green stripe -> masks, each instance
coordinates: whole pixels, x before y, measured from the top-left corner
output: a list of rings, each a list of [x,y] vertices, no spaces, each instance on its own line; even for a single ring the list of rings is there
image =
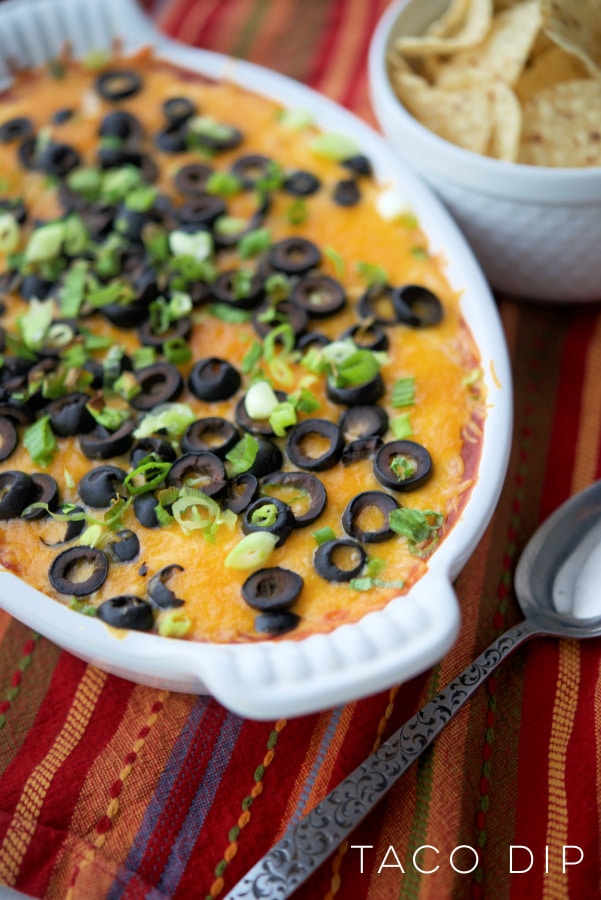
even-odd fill
[[[257,1],[236,43],[231,51],[231,55],[241,58],[246,58],[253,41],[260,28],[267,11],[270,5],[270,0],[257,0]]]

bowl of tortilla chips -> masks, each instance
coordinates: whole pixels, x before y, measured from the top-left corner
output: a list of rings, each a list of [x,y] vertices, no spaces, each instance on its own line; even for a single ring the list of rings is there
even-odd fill
[[[439,194],[468,238],[491,285],[498,291],[523,298],[564,302],[601,300],[601,17],[600,0],[393,0],[373,33],[369,62],[371,101],[382,130],[398,152]]]

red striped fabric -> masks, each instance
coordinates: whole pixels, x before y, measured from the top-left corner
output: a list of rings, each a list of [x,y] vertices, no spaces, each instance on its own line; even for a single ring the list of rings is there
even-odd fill
[[[600,420],[594,391],[601,355],[600,309],[551,309],[498,298],[511,355],[516,400],[513,448],[505,486],[492,522],[456,585],[464,616],[460,639],[438,667],[405,685],[342,708],[289,721],[245,722],[207,698],[171,695],[98,673],[0,613],[0,881],[43,900],[170,898],[193,900],[222,897],[283,832],[492,640],[521,616],[511,587],[515,564],[535,526],[582,484],[601,473]],[[523,649],[496,673],[346,844],[298,892],[299,900],[455,900],[596,897],[600,891],[601,691],[599,640],[580,646],[543,639]],[[188,43],[248,58],[301,79],[372,121],[366,74],[366,55],[370,36],[386,0],[160,0],[143,3],[163,31]]]

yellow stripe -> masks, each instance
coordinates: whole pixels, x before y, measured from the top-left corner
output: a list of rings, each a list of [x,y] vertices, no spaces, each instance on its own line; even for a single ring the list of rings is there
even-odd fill
[[[559,649],[559,667],[553,712],[549,752],[549,773],[548,814],[546,843],[552,850],[568,844],[568,818],[565,779],[567,749],[573,727],[577,707],[580,676],[580,648],[576,642],[561,642]],[[563,900],[568,897],[567,879],[553,878],[544,878],[542,900]]]
[[[13,818],[0,849],[0,882],[12,887],[16,882],[20,867],[36,829],[39,815],[49,788],[57,772],[81,739],[87,727],[107,677],[105,673],[88,665],[81,680],[63,727],[47,755],[34,769],[25,785]]]
[[[584,381],[582,392],[582,410],[579,419],[579,428],[576,440],[576,451],[575,462],[572,480],[572,490],[575,494],[595,480],[601,440],[601,407],[599,403],[599,385],[601,381],[601,319],[596,324],[594,335],[587,356]]]
[[[337,37],[336,45],[332,50],[327,70],[318,86],[319,91],[339,101],[347,88],[356,63],[357,54],[360,53],[365,29],[368,25],[369,5],[362,0],[349,0],[345,13],[345,17]]]

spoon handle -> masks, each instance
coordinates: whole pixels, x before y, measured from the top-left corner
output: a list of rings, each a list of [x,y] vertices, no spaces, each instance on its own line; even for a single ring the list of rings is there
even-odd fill
[[[502,661],[519,646],[532,637],[542,633],[539,627],[526,620],[508,630],[496,640],[454,680],[432,699],[324,798],[313,810],[289,828],[283,837],[244,877],[227,895],[226,900],[244,900],[248,898],[265,898],[269,900],[286,900],[345,839],[377,804],[399,778],[430,745],[443,728]]]

